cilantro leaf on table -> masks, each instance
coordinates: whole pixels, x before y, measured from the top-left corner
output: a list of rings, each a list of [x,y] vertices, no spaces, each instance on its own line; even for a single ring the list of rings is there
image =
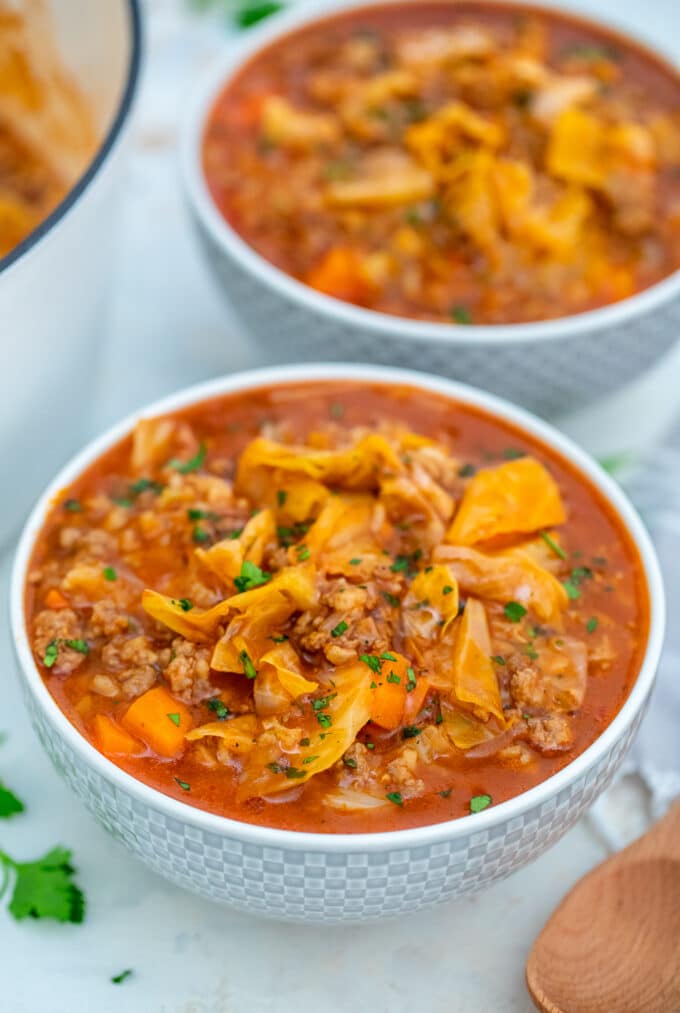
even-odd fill
[[[22,801],[8,788],[4,784],[0,779],[0,818],[9,818],[14,815],[23,812],[25,807]]]
[[[40,858],[32,862],[17,862],[5,853],[0,851],[0,863],[4,868],[4,879],[0,892],[1,898],[13,880],[12,894],[8,910],[17,921],[26,918],[50,918],[62,922],[80,923],[84,920],[85,906],[84,895],[73,879],[75,870],[71,864],[71,852],[61,846],[57,846]]]

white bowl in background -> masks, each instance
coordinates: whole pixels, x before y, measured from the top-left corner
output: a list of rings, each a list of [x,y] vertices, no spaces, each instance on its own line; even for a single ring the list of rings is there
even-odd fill
[[[513,405],[465,385],[415,372],[384,367],[337,364],[272,368],[232,375],[178,392],[131,415],[83,449],[50,483],[29,517],[19,543],[11,581],[11,624],[23,691],[33,724],[49,757],[77,795],[111,834],[158,873],[191,891],[249,912],[282,919],[324,922],[355,921],[405,913],[479,889],[515,871],[547,849],[570,828],[611,781],[635,735],[653,686],[663,640],[665,616],[664,593],[657,558],[645,529],[623,492],[587,454],[552,427]],[[565,458],[595,486],[612,507],[636,544],[644,570],[651,605],[648,641],[639,674],[621,710],[594,743],[559,772],[527,792],[473,816],[402,831],[362,834],[323,834],[288,831],[243,823],[194,808],[159,792],[127,774],[95,749],[66,718],[49,692],[34,661],[24,615],[24,586],[34,544],[55,496],[132,429],[139,418],[160,415],[225,393],[304,380],[350,380],[415,386],[482,409],[538,438]]]
[[[185,192],[211,265],[246,332],[253,337],[271,362],[316,361],[320,358],[385,363],[419,369],[460,379],[522,404],[547,417],[578,408],[625,385],[658,361],[680,336],[680,272],[676,272],[635,296],[596,310],[549,321],[524,324],[460,326],[407,319],[355,306],[318,292],[277,268],[248,245],[222,216],[209,191],[202,169],[202,142],[206,121],[220,92],[256,54],[300,27],[322,21],[339,11],[403,4],[407,0],[325,0],[321,7],[313,0],[304,0],[249,32],[241,41],[231,42],[200,83],[183,119],[181,160]],[[678,74],[677,63],[649,46],[650,53]],[[616,28],[579,14],[578,18],[616,33]]]
[[[110,274],[116,188],[120,178],[121,145],[129,119],[138,81],[141,50],[140,0],[108,0],[104,3],[84,3],[80,0],[49,0],[48,4],[64,64],[91,102],[101,140],[98,150],[84,174],[55,210],[0,263],[0,340],[4,363],[0,373],[0,455],[5,476],[10,476],[0,515],[0,544],[18,527],[44,481],[77,448],[87,424],[102,332],[102,309]]]

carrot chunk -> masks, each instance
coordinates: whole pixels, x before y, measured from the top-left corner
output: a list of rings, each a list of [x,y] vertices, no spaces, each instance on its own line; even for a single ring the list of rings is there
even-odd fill
[[[371,683],[370,719],[380,727],[390,730],[398,728],[403,722],[408,692],[410,661],[402,655],[392,652],[386,652],[380,656],[381,668],[380,673],[376,673]]]
[[[93,738],[98,749],[106,755],[139,755],[144,752],[144,745],[123,728],[115,719],[103,714],[97,714],[93,720]]]
[[[142,740],[158,755],[170,758],[179,756],[184,750],[186,733],[191,730],[193,723],[190,711],[186,706],[175,698],[163,686],[156,686],[145,693],[132,703],[122,719],[122,724],[125,729]]]
[[[70,603],[66,597],[56,588],[51,588],[47,593],[45,597],[45,604],[49,609],[57,610],[70,607]]]

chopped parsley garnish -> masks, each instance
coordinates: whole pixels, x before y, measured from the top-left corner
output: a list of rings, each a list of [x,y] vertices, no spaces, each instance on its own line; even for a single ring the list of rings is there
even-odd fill
[[[374,750],[375,748],[375,744],[371,742],[365,742],[365,747],[370,750]]]
[[[515,601],[509,601],[504,607],[504,614],[512,623],[518,623],[527,613],[527,609],[519,603]]]
[[[262,570],[260,567],[248,560],[246,560],[242,563],[240,575],[234,578],[234,583],[238,591],[242,593],[267,583],[271,580],[271,573]]]
[[[400,599],[395,595],[389,592],[383,592],[383,597],[385,600],[391,607],[396,608],[400,606]]]
[[[332,418],[337,419],[343,418],[345,413],[345,408],[340,402],[335,402],[330,405],[330,414]]]
[[[359,565],[362,561],[362,559],[358,557],[356,557],[349,560],[349,564],[353,566],[355,566]]]
[[[379,657],[375,655],[363,654],[360,656],[360,660],[366,664],[373,672],[380,674],[381,670],[381,661]]]
[[[8,788],[0,780],[0,818],[9,818],[14,815],[23,812],[25,808],[23,802]]]
[[[248,679],[255,679],[257,675],[257,671],[250,656],[246,650],[242,650],[239,655],[239,658],[243,666],[244,672]]]
[[[458,477],[465,478],[473,476],[475,474],[476,470],[475,466],[469,463],[468,463],[461,466],[458,470]]]
[[[398,806],[403,806],[404,802],[401,793],[394,791],[386,794],[386,799]]]
[[[416,572],[414,564],[419,560],[422,554],[422,550],[418,549],[411,555],[398,555],[390,568],[392,572],[401,572],[410,575]]]
[[[63,642],[67,647],[75,651],[84,655],[88,654],[90,649],[88,643],[84,640],[79,638],[77,639],[65,639]]]
[[[310,524],[302,522],[296,522],[292,527],[282,526],[277,526],[277,536],[283,547],[290,547],[296,539],[301,537],[309,531]]]
[[[188,519],[193,521],[204,520],[212,521],[214,522],[220,520],[220,515],[211,511],[202,510],[202,509],[191,508],[187,510]]]
[[[275,643],[282,643],[288,641],[289,637],[285,635],[282,635],[278,636],[272,636],[270,639]]]
[[[413,668],[409,666],[407,669],[407,679],[406,688],[407,692],[412,692],[416,688],[417,684],[415,673]]]
[[[163,486],[159,483],[153,480],[143,477],[142,477],[129,486],[129,492],[133,497],[147,491],[151,491],[158,495],[163,490]]]
[[[472,324],[473,320],[471,312],[468,307],[461,304],[453,306],[451,310],[451,318],[457,323],[463,325],[468,325]]]
[[[330,715],[321,712],[317,712],[316,715],[317,720],[323,728],[329,728],[332,724],[332,719]]]
[[[598,625],[598,617],[592,617],[587,620],[586,628],[588,633],[591,634],[597,629]]]
[[[222,721],[227,719],[231,712],[221,699],[217,698],[212,698],[207,701],[207,707],[214,712],[218,720]]]
[[[506,662],[505,658],[501,655],[496,655],[491,657],[492,661],[499,665],[504,665],[507,663]]]
[[[111,977],[111,983],[116,984],[121,984],[126,980],[133,975],[133,969],[126,969]]]
[[[452,788],[448,788],[448,789],[440,791],[439,793],[440,797],[445,798],[449,798],[452,792]]]
[[[387,676],[386,682],[394,684],[400,684],[401,680],[399,676],[395,672],[391,671]]]
[[[442,590],[442,594],[445,596],[453,592],[454,588],[449,585],[445,585]]]
[[[17,862],[4,852],[0,851],[0,865],[4,866],[5,877],[14,876],[12,896],[7,910],[17,921],[26,918],[50,918],[62,922],[82,923],[84,917],[85,901],[83,893],[73,881],[74,869],[71,863],[71,852],[58,845],[38,860],[23,863]]]
[[[490,795],[486,794],[482,794],[471,797],[469,805],[471,813],[479,813],[491,805],[492,799]]]
[[[394,662],[398,661],[395,655],[387,651],[380,653],[380,659]]]
[[[174,712],[172,713],[167,713],[166,715],[171,722],[176,726],[179,727],[181,719],[179,713]]]
[[[592,577],[592,571],[587,567],[577,567],[572,570],[569,578],[563,582],[563,586],[570,600],[577,600],[580,596],[580,586],[583,581]]]
[[[269,770],[276,774],[280,773],[282,769],[278,763],[274,762],[271,762],[266,765]]]
[[[538,659],[539,655],[535,647],[531,642],[526,647],[524,651],[525,654],[529,659],[534,660]]]
[[[182,611],[187,612],[191,611],[194,607],[192,602],[186,598],[180,599],[173,599],[172,602],[173,605],[179,607]]]
[[[319,755],[311,755],[303,759],[303,764],[310,764],[319,758]],[[307,745],[309,742],[309,740],[307,740]],[[302,740],[301,743],[302,745]]]
[[[285,505],[288,495],[287,490],[278,490],[276,495],[277,497],[277,502],[280,507]]]
[[[192,530],[192,540],[197,544],[205,544],[211,540],[210,534],[197,523]]]
[[[286,778],[291,779],[300,779],[306,777],[306,772],[291,766],[285,768],[284,773]]]
[[[310,550],[306,545],[302,544],[296,548],[297,555],[300,561],[304,561],[310,558]]]
[[[411,726],[405,726],[402,730],[402,736],[404,739],[408,739],[417,737],[421,732],[421,728],[412,724]]]
[[[177,459],[173,459],[169,461],[167,467],[172,468],[182,474],[188,474],[201,468],[205,460],[207,450],[204,442],[201,441],[197,453],[190,459],[184,462]]]
[[[117,580],[117,573],[114,567],[108,566],[103,569],[104,578],[108,581],[112,582]]]
[[[563,560],[566,560],[567,556],[563,549],[559,545],[550,535],[547,531],[543,530],[540,533],[543,540],[557,557]]]
[[[182,790],[188,792],[191,787],[189,783],[175,776],[174,780]]]
[[[337,693],[332,693],[320,698],[318,698],[312,701],[312,706],[314,711],[317,712],[323,710],[327,707],[331,700],[337,696]]]
[[[59,640],[53,639],[47,646],[44,654],[43,661],[44,665],[48,668],[51,668],[55,663],[57,661],[59,649]]]
[[[344,765],[352,769],[357,769],[358,764],[356,759],[352,757],[344,756],[343,761]]]
[[[344,621],[340,621],[331,631],[331,636],[334,638],[340,637],[348,628],[348,624]]]
[[[312,741],[307,737],[300,739],[300,745],[304,747],[306,747],[310,745],[310,741]]]
[[[63,504],[64,509],[70,512],[81,512],[83,508],[79,500],[75,498],[70,498],[65,500]]]

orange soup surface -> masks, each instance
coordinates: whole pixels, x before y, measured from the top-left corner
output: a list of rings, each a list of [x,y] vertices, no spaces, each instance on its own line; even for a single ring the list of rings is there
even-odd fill
[[[60,709],[95,747],[138,780],[189,805],[253,824],[324,833],[382,831],[431,824],[483,810],[522,793],[556,772],[591,744],[621,707],[637,675],[648,634],[648,599],[640,559],[621,523],[596,490],[560,456],[514,427],[441,395],[401,386],[331,381],[282,385],[221,396],[167,416],[145,420],[59,494],[37,540],[26,585],[26,618],[37,664]]]

